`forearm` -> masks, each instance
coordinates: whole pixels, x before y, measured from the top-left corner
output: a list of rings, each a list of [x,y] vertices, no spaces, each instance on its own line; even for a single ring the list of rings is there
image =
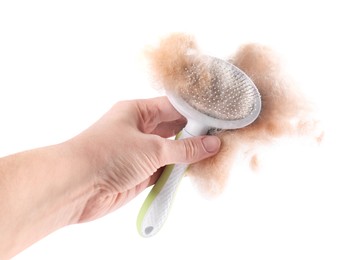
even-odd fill
[[[52,232],[64,226],[77,222],[87,201],[92,194],[93,186],[90,167],[80,152],[67,142],[66,143],[33,150],[13,155],[0,159],[0,259],[10,257]]]

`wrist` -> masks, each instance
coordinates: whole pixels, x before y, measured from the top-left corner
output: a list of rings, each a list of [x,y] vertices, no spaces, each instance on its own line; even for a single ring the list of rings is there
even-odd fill
[[[64,205],[67,205],[67,210],[68,218],[65,225],[75,224],[79,222],[84,209],[88,201],[96,192],[96,170],[94,158],[91,158],[91,154],[85,149],[85,146],[75,141],[71,140],[57,145],[58,152],[63,154],[64,165],[60,171],[64,174],[61,185],[65,189],[61,192]]]
[[[88,199],[93,191],[93,184],[89,165],[84,155],[69,142],[32,150],[8,156],[0,159],[0,228],[1,232],[0,241],[0,251],[6,256],[13,255],[54,231],[69,224],[77,223]]]

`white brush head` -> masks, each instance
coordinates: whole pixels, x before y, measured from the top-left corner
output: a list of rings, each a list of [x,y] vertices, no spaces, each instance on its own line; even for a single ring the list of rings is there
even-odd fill
[[[184,116],[190,121],[194,121],[196,126],[209,129],[213,128],[222,129],[235,129],[244,127],[252,123],[259,115],[261,108],[261,100],[259,92],[252,80],[242,71],[232,64],[217,58],[208,56],[200,57],[201,62],[193,64],[187,71],[187,84],[175,91],[167,91],[167,96],[174,107]]]

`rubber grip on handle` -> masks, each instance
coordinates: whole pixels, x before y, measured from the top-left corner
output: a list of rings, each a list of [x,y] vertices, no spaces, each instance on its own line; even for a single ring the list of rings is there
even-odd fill
[[[139,233],[144,237],[149,237],[154,235],[160,230],[168,216],[169,210],[172,204],[176,190],[188,166],[187,164],[176,164],[166,166],[158,181],[156,183],[148,195],[141,208],[138,215],[137,222],[137,228]],[[192,136],[183,130],[176,137],[176,139],[183,139]]]

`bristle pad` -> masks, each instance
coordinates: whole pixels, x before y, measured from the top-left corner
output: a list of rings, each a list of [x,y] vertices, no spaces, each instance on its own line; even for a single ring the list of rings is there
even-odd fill
[[[199,111],[212,117],[223,120],[237,120],[245,118],[253,112],[256,98],[259,94],[256,90],[254,83],[241,71],[233,65],[222,60],[207,56],[193,62],[190,67],[186,68],[187,85],[181,86],[179,90],[182,97],[186,102]]]

